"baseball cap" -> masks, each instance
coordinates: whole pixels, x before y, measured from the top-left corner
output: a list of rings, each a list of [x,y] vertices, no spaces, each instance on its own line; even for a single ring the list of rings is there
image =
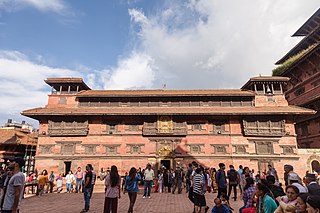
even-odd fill
[[[18,163],[20,168],[23,168],[21,167],[25,166],[25,160],[23,158],[19,157],[14,157],[16,158],[10,158],[9,160],[10,162],[14,162]]]

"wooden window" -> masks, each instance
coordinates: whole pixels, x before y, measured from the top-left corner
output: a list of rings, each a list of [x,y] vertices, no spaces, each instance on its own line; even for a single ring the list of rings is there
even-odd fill
[[[256,154],[265,155],[270,154],[274,154],[273,147],[273,143],[271,142],[264,142],[260,141],[262,142],[256,142]]]
[[[202,153],[201,147],[205,145],[201,144],[189,144],[190,150],[190,154],[197,154],[204,153],[203,151]]]
[[[305,91],[305,88],[303,87],[301,87],[297,89],[294,93],[296,96],[302,95]]]
[[[211,144],[211,145],[213,148],[213,154],[225,154],[227,153],[226,151],[226,147],[229,145],[221,144]]]
[[[192,127],[193,130],[196,131],[201,131],[202,129],[202,128],[201,124],[193,124]]]

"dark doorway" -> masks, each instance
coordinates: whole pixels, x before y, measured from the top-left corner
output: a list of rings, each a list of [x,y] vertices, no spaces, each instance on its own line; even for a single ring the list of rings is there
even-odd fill
[[[162,165],[166,167],[166,169],[170,170],[171,169],[170,164],[170,160],[162,160],[160,161],[161,167]]]
[[[65,164],[65,172],[64,172],[66,176],[68,174],[71,169],[71,161],[66,161],[64,162]]]

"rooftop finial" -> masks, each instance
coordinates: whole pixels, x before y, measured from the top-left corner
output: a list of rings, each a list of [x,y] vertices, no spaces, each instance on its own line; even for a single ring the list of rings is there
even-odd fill
[[[167,89],[166,88],[166,84],[163,84],[163,90]]]

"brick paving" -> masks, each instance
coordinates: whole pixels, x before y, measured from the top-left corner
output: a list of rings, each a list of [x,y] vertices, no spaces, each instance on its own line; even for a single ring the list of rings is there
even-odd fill
[[[62,193],[60,194],[54,193],[52,194],[45,194],[40,197],[36,196],[28,197],[23,200],[20,213],[44,213],[42,212],[51,213],[79,213],[83,209],[84,203],[83,194],[71,193]],[[141,213],[185,213],[192,212],[193,205],[189,201],[185,192],[181,194],[161,193],[151,193],[151,199],[143,199],[140,189],[134,208],[134,212]],[[104,193],[100,190],[95,191],[91,200],[91,204],[90,213],[100,213],[103,211],[104,199]],[[119,198],[118,213],[126,213],[128,208],[129,199],[127,194],[122,195],[120,200]],[[210,208],[210,213],[213,206],[213,201],[217,194],[207,193],[206,196],[207,203]],[[239,198],[237,202],[231,201],[231,206],[236,210],[233,212],[238,212],[239,207],[241,207],[242,202]]]

